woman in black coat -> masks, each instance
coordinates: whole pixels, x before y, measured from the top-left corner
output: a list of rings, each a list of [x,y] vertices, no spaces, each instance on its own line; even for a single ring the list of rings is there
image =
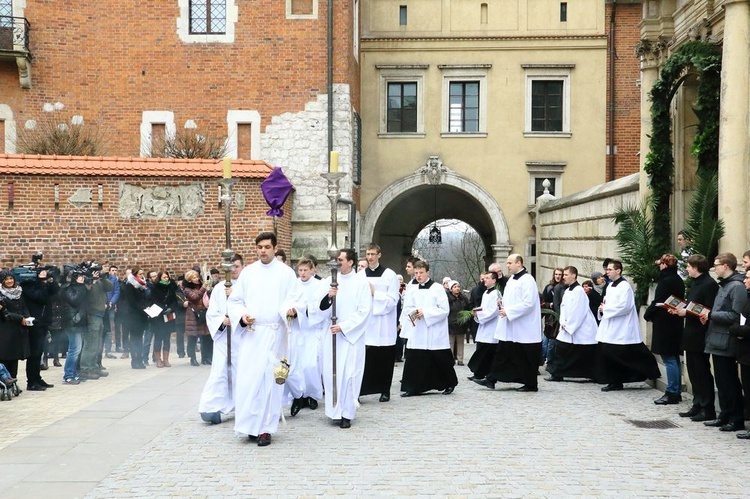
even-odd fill
[[[150,304],[147,294],[147,287],[144,279],[145,271],[135,266],[128,275],[126,284],[121,289],[121,296],[118,302],[118,312],[122,315],[123,329],[123,337],[128,337],[130,342],[131,368],[136,369],[146,369],[143,360],[143,337],[147,324],[148,317],[144,311]]]
[[[459,282],[452,280],[449,284],[449,291],[448,295],[449,309],[448,321],[449,331],[449,337],[451,348],[455,360],[459,366],[463,366],[464,349],[463,345],[464,337],[468,330],[468,323],[459,324],[457,321],[459,312],[463,310],[470,310],[469,301],[463,294]]]
[[[657,306],[657,303],[664,303],[671,295],[681,299],[684,298],[685,290],[684,282],[678,274],[677,259],[674,255],[664,254],[657,262],[660,269],[660,277],[657,283],[654,300],[644,314],[644,319],[653,323],[652,352],[661,356],[667,371],[667,385],[665,395],[653,402],[658,405],[677,404],[681,401],[681,374],[680,357],[683,331],[683,320],[678,316],[669,313],[668,309]]]
[[[175,311],[182,306],[182,302],[178,300],[177,293],[177,285],[166,270],[160,273],[160,278],[151,289],[150,301],[162,308],[162,312],[154,318],[150,319],[150,325],[154,335],[154,353],[157,368],[170,367],[169,358],[171,338],[171,334],[176,331],[176,315]]]
[[[716,419],[714,381],[711,370],[710,355],[705,352],[705,338],[709,323],[703,324],[697,316],[686,313],[685,309],[669,310],[676,316],[685,317],[682,348],[685,352],[687,371],[693,390],[693,405],[688,411],[678,413],[682,417],[689,417],[694,421],[710,421]],[[713,308],[715,298],[719,288],[718,283],[708,274],[711,264],[704,255],[694,254],[687,259],[686,271],[693,281],[685,301],[703,305],[709,308]]]
[[[17,378],[19,360],[28,358],[30,351],[27,327],[28,310],[22,295],[22,288],[18,286],[14,277],[10,271],[1,271],[0,276],[0,363],[6,366],[12,378]]]

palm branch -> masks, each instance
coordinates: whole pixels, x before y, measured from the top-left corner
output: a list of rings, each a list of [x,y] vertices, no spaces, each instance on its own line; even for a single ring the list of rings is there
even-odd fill
[[[627,272],[635,285],[635,299],[637,304],[641,305],[646,303],[650,284],[658,278],[659,271],[654,262],[662,256],[656,245],[653,225],[648,215],[650,199],[647,202],[639,205],[628,205],[622,206],[615,211],[614,220],[619,227],[615,238],[618,244],[623,263],[627,265]]]

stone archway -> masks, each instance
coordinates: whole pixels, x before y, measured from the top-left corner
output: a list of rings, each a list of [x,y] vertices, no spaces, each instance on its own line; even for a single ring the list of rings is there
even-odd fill
[[[362,220],[360,238],[364,246],[374,240],[383,248],[384,263],[389,266],[398,267],[411,250],[411,245],[418,231],[434,219],[453,218],[461,220],[472,226],[486,241],[488,260],[495,261],[506,257],[511,249],[508,227],[504,214],[493,197],[478,184],[461,176],[443,164],[439,157],[431,155],[425,165],[417,169],[414,173],[395,182],[383,190],[371,204]],[[433,196],[437,196],[439,203],[433,203]]]

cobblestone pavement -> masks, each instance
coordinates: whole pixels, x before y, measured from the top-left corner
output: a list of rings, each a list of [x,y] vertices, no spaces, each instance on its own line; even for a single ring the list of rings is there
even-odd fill
[[[748,497],[747,458],[750,442],[678,417],[676,412],[688,409],[687,401],[678,406],[657,407],[651,402],[661,394],[645,385],[629,385],[625,391],[602,393],[596,384],[540,382],[539,393],[519,393],[509,389],[516,385],[500,385],[495,392],[467,381],[468,368],[457,367],[460,384],[452,395],[433,394],[405,399],[398,397],[398,384],[403,364],[397,364],[391,402],[379,403],[376,396],[365,396],[350,430],[340,430],[325,418],[322,406],[315,412],[305,408],[293,419],[285,408],[286,419],[269,447],[262,448],[232,433],[232,421],[216,426],[202,424],[197,415],[197,404],[208,368],[194,368],[178,360],[171,369],[132,371],[120,360],[111,361],[112,377],[76,387],[58,387],[41,394],[25,393],[13,401],[0,403],[5,429],[23,427],[2,443],[4,462],[0,476],[0,496],[4,499],[38,497],[54,493],[56,497],[125,498],[159,497],[382,496],[517,497]],[[634,422],[658,422],[667,429],[638,427]],[[466,359],[473,353],[473,344],[467,348]]]

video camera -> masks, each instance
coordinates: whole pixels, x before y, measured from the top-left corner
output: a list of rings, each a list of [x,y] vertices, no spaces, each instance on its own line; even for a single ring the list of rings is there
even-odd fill
[[[91,261],[85,261],[78,264],[64,264],[64,275],[70,276],[71,280],[75,280],[80,275],[85,276],[85,283],[87,284],[91,283],[94,279],[98,279],[108,274],[102,273],[103,268],[102,264]],[[97,272],[99,272],[98,276],[93,275]]]
[[[42,271],[47,271],[47,279],[59,279],[60,275],[60,270],[54,266],[48,266],[42,265],[43,255],[40,251],[39,253],[32,254],[30,263],[19,266],[11,270],[12,273],[18,284],[22,284],[31,281],[36,280]]]

